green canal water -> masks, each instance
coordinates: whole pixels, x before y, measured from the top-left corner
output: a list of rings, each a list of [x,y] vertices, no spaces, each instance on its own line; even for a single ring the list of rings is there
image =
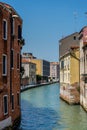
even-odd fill
[[[23,130],[87,130],[87,114],[80,105],[77,105],[71,106],[66,103],[59,98],[59,84],[55,83],[57,84],[53,84],[36,88],[30,89],[26,91],[21,93],[21,115],[22,113],[21,120],[20,129]]]

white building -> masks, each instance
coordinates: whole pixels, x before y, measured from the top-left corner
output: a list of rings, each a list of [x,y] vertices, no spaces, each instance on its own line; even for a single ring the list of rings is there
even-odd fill
[[[23,80],[27,79],[27,83],[30,84],[36,84],[36,64],[35,63],[31,63],[30,61],[26,59],[22,59],[22,67],[24,67],[24,74],[22,78],[23,78]]]
[[[50,62],[50,77],[52,81],[59,81],[59,63],[57,62]]]
[[[87,112],[87,26],[86,26],[83,28],[82,29],[80,32],[80,103],[85,109]]]

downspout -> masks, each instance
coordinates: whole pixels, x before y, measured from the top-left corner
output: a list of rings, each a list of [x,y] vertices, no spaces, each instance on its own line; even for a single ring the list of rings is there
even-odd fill
[[[12,13],[10,13],[10,102],[12,102],[12,75],[11,62],[11,55],[12,43],[12,32],[11,28],[12,22]]]
[[[84,51],[84,75],[85,73],[85,47],[83,51]],[[84,98],[85,96],[85,79],[84,81]]]

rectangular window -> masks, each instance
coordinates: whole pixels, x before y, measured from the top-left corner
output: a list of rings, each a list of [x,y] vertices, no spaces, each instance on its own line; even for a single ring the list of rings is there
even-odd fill
[[[14,35],[14,30],[15,32],[14,28],[15,29],[14,25],[15,27],[14,21],[14,17],[11,22],[11,34]]]
[[[3,20],[3,39],[6,40],[7,40],[7,21],[5,20]]]
[[[87,83],[87,77],[85,77],[85,83]]]
[[[17,104],[19,107],[20,103],[20,95],[21,94],[17,93]]]
[[[13,60],[14,62],[13,57],[14,53],[12,48],[11,53],[11,68],[13,68],[13,62],[14,64]]]
[[[85,87],[85,98],[87,98],[87,89]]]
[[[3,63],[2,67],[2,71],[3,75],[7,75],[7,56],[3,54],[3,59],[2,63]]]
[[[4,115],[7,115],[8,113],[8,96],[6,94],[3,98],[4,102],[3,100],[4,106]]]
[[[18,25],[18,39],[20,40],[22,37],[22,30],[20,25]]]
[[[14,110],[14,95],[12,93],[12,110]]]
[[[61,69],[64,69],[64,61],[62,59],[61,64]]]
[[[19,61],[20,63],[19,57],[19,53],[17,53],[17,69],[19,69],[19,63],[20,65]]]

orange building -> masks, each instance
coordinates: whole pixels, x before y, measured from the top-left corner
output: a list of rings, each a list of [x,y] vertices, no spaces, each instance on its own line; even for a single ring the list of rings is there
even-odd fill
[[[22,33],[22,20],[21,18],[14,9],[14,8],[7,4],[0,2],[0,129],[2,129],[8,126],[13,125],[16,120],[16,119],[20,117],[20,51],[21,47],[20,44],[22,40],[21,31]]]

